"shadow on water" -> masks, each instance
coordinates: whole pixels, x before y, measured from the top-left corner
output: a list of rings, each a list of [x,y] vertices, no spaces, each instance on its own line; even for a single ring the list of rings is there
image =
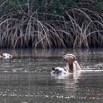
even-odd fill
[[[67,49],[44,50],[38,49],[39,50],[30,49],[32,50],[22,49],[12,50],[3,49],[5,50],[0,50],[0,52],[6,52],[10,53],[14,55],[14,58],[10,59],[0,59],[0,103],[69,103],[67,102],[74,103],[101,103],[103,99],[103,70],[103,60],[102,49],[84,49],[80,50],[80,49],[75,50]],[[72,74],[64,79],[60,79],[52,77],[50,74],[51,71],[51,67],[61,66],[61,67],[65,66],[65,62],[62,60],[62,56],[67,53],[72,53],[76,55],[79,62],[82,62],[84,65],[83,70],[79,76],[75,75]]]

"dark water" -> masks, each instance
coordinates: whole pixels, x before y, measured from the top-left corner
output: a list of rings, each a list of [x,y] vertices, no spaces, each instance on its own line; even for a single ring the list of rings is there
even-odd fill
[[[25,49],[13,50],[9,50],[5,49],[7,50],[0,50],[0,52],[6,52],[10,53],[14,55],[14,58],[10,59],[0,59],[0,103],[103,103],[103,54],[102,49],[86,49],[78,50],[80,49],[74,50],[67,49],[45,50],[29,50]],[[62,60],[62,56],[67,53],[74,53],[77,57],[78,61],[83,63],[84,67],[82,68],[83,70],[80,75],[78,78],[78,76],[74,78],[73,74],[64,79],[59,79],[51,77],[50,73],[51,71],[51,67],[61,66],[61,67],[65,66],[65,62]]]

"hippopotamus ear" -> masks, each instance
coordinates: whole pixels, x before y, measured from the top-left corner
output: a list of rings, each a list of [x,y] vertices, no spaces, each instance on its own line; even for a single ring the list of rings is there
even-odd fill
[[[0,54],[2,57],[3,55],[4,54]]]
[[[52,70],[55,70],[54,66],[53,68],[52,66]]]

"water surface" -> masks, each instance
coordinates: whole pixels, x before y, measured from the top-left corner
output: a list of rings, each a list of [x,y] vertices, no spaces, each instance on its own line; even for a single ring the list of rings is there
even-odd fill
[[[10,53],[14,55],[14,58],[10,59],[0,59],[0,103],[102,103],[103,99],[103,60],[102,49],[81,49],[83,50],[77,49],[76,50],[66,49],[44,50],[40,49],[36,50],[32,49],[22,49],[12,50],[2,49],[0,52],[6,52]],[[55,78],[50,75],[51,69],[53,67],[59,66],[61,67],[65,66],[65,62],[62,60],[62,56],[67,53],[71,53],[75,54],[79,62],[82,62],[84,66],[82,69],[83,71],[79,76],[69,75],[71,76],[64,78],[66,79],[61,79]]]

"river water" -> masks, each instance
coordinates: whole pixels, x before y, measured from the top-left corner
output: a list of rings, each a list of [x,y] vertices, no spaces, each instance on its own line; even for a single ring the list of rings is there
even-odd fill
[[[54,49],[50,50],[38,49],[37,50],[33,49],[18,49],[14,50],[10,49],[2,49],[0,52],[6,52],[14,55],[15,56],[11,59],[0,59],[0,103],[103,103],[103,54],[102,49],[74,49],[76,50],[68,49]],[[51,68],[54,67],[60,66],[61,67],[65,66],[66,63],[62,60],[62,56],[67,53],[72,53],[76,55],[78,62],[82,62],[83,66],[81,74],[79,74],[79,76],[70,75],[69,77],[63,78],[55,78],[51,76],[50,71],[51,73]]]

